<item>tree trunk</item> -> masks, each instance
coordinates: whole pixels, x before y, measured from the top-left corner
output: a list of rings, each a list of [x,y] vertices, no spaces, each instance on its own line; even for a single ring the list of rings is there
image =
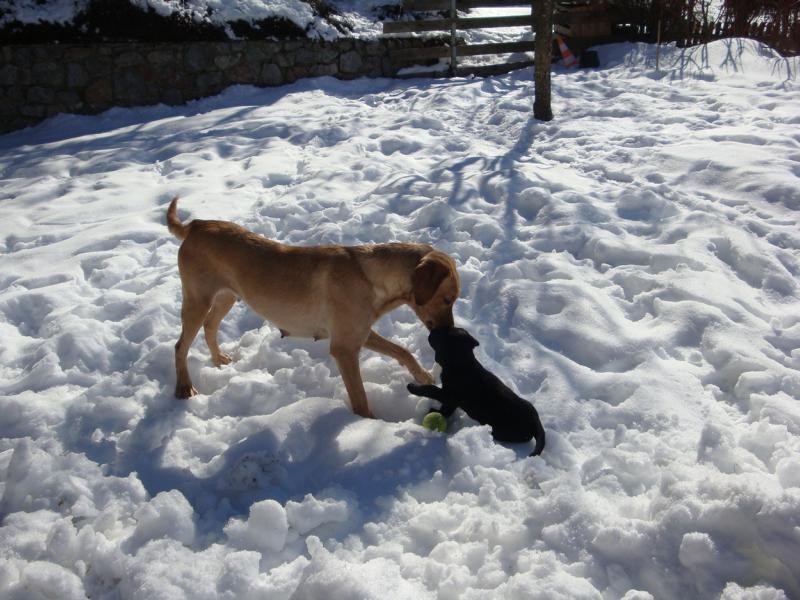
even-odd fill
[[[553,0],[532,0],[534,4],[535,18],[534,17],[535,29],[534,76],[534,118],[543,121],[548,121],[553,119],[551,104],[551,73],[552,49]]]

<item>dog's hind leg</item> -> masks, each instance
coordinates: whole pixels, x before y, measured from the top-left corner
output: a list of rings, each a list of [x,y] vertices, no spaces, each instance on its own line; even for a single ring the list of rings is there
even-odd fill
[[[359,348],[341,344],[332,338],[330,352],[336,361],[350,400],[351,407],[354,413],[366,418],[375,418],[368,405],[367,398],[360,372],[359,357]]]
[[[228,354],[222,352],[219,347],[217,338],[218,330],[221,321],[236,302],[237,296],[232,292],[225,290],[218,293],[214,299],[212,306],[203,323],[205,339],[210,352],[213,363],[218,367],[230,363],[232,359]]]
[[[364,346],[369,349],[393,358],[406,367],[417,382],[424,384],[433,384],[434,380],[431,374],[422,368],[408,350],[384,338],[371,330]]]
[[[184,296],[181,310],[182,330],[175,347],[176,386],[175,397],[182,399],[188,398],[198,393],[193,386],[188,372],[187,359],[189,349],[205,319],[211,307],[211,299],[200,299],[189,294],[184,287]]]

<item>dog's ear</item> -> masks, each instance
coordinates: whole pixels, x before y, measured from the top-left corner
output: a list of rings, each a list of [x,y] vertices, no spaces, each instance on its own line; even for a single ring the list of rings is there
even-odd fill
[[[418,305],[424,305],[432,298],[441,283],[449,273],[449,267],[442,257],[432,252],[428,254],[419,262],[412,275],[412,291],[414,302]]]

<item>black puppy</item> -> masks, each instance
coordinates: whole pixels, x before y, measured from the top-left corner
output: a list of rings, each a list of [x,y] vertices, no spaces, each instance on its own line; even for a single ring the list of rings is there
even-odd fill
[[[527,442],[535,437],[536,445],[531,455],[540,455],[545,445],[545,433],[538,414],[532,404],[518,396],[497,377],[482,366],[474,356],[473,349],[480,344],[463,328],[435,328],[430,334],[428,340],[435,352],[435,360],[442,368],[442,388],[432,385],[408,384],[407,389],[414,395],[432,398],[442,403],[441,413],[448,419],[457,408],[463,409],[473,420],[492,426],[492,436],[499,441],[513,443]]]

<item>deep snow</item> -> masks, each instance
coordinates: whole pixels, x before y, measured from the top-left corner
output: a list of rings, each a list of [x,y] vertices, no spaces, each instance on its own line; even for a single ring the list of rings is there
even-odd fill
[[[231,38],[237,38],[229,24],[240,20],[253,24],[265,19],[280,18],[290,21],[313,38],[336,39],[340,34],[333,22],[349,27],[352,31],[351,35],[366,37],[380,34],[381,27],[375,16],[376,5],[369,0],[333,0],[328,4],[339,13],[328,18],[316,14],[310,3],[302,0],[129,0],[131,4],[147,11],[153,11],[161,16],[175,15],[193,22],[227,26],[226,34]],[[0,26],[16,21],[25,24],[49,23],[68,24],[89,7],[89,0],[0,0]],[[386,0],[383,5],[393,5],[398,0]]]
[[[176,15],[195,22],[226,26],[239,20],[253,24],[268,18],[283,18],[295,24],[310,37],[330,40],[342,36],[360,38],[373,38],[382,35],[381,17],[387,9],[399,4],[401,0],[327,0],[325,4],[335,12],[325,18],[315,13],[310,2],[303,0],[128,0],[134,5],[144,10],[151,10],[162,16]],[[88,0],[0,0],[0,27],[15,21],[26,24],[47,23],[70,24],[88,5]],[[474,43],[528,39],[532,36],[530,28],[507,27],[491,30],[471,30],[462,32],[467,42]],[[506,8],[485,8],[473,9],[470,14],[474,16],[530,14],[530,5],[521,0],[522,7]],[[225,31],[232,40],[238,37],[229,26]],[[487,60],[473,57],[466,60]],[[408,14],[403,18],[413,18]]]
[[[754,42],[735,40],[692,49],[662,48],[662,71],[655,71],[653,46],[628,45],[600,48],[602,69],[553,73],[555,121],[531,120],[531,70],[488,79],[308,81],[277,89],[231,88],[220,96],[179,107],[115,109],[95,117],[61,115],[33,128],[0,137],[0,404],[0,596],[10,598],[354,598],[800,598],[800,106],[796,59],[786,60]],[[479,339],[478,358],[536,406],[549,433],[544,455],[528,459],[529,446],[494,445],[487,430],[460,416],[443,435],[417,425],[425,408],[406,392],[407,371],[383,357],[364,351],[361,365],[376,422],[354,417],[325,343],[287,338],[239,304],[222,324],[222,346],[236,361],[220,370],[212,366],[201,338],[192,347],[189,365],[201,394],[187,402],[173,400],[173,347],[179,331],[180,289],[175,261],[178,243],[163,226],[166,203],[179,193],[181,216],[232,219],[266,236],[297,244],[422,240],[455,256],[464,287],[455,318]],[[405,307],[380,320],[377,331],[406,345],[428,366],[434,364],[423,327]]]

